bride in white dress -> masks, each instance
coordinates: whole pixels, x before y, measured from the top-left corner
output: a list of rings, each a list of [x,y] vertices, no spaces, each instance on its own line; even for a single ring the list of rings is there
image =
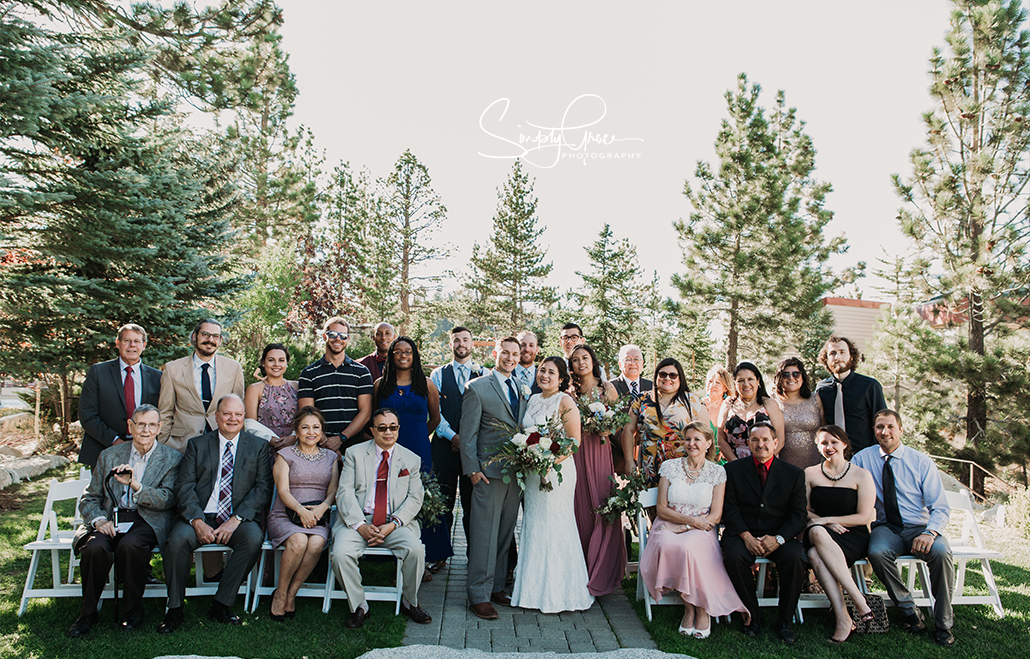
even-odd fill
[[[587,589],[588,575],[585,560],[580,546],[574,511],[574,495],[576,487],[576,471],[573,459],[561,458],[561,480],[560,484],[553,470],[548,478],[554,485],[553,491],[540,491],[538,474],[527,474],[520,548],[515,582],[511,600],[512,606],[539,610],[545,613],[585,610],[592,606],[594,599]],[[536,381],[542,393],[531,396],[524,419],[524,426],[543,425],[546,419],[564,414],[565,432],[578,443],[580,439],[580,416],[573,398],[562,392],[569,386],[565,360],[559,357],[549,357],[538,367]]]

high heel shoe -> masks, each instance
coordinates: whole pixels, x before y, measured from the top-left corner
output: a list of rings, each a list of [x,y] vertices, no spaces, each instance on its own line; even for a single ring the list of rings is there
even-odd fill
[[[710,636],[712,627],[710,623],[708,628],[703,630],[701,629],[695,629],[693,635],[694,638],[702,640],[707,638]]]
[[[859,621],[864,624],[873,621],[875,617],[875,613],[871,608],[870,611],[865,614],[861,614]]]
[[[288,614],[284,612],[284,614],[274,614],[271,610],[270,606],[269,612],[270,618],[274,621],[281,622],[285,621],[288,616]],[[278,591],[273,591],[272,597],[273,601]]]
[[[678,628],[679,633],[684,636],[690,637],[695,633],[695,629],[692,627],[688,628],[681,625]]]
[[[838,639],[831,637],[827,639],[828,643],[837,645],[845,643],[850,637],[852,633],[856,631],[857,627],[853,624],[847,636],[843,639],[838,640]]]

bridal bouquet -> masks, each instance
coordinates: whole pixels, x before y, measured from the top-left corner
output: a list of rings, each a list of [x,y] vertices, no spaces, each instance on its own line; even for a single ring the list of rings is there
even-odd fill
[[[621,519],[622,515],[626,514],[635,531],[636,518],[641,509],[639,498],[640,493],[647,488],[647,481],[641,470],[637,470],[629,479],[621,482],[612,475],[608,477],[616,486],[605,501],[592,511],[602,517],[607,524],[617,524]]]
[[[530,426],[515,431],[509,441],[502,444],[492,457],[487,460],[485,464],[502,463],[503,482],[510,483],[513,473],[522,491],[526,488],[525,478],[528,473],[537,473],[540,477],[539,490],[544,491],[552,491],[554,486],[547,476],[552,469],[557,474],[558,482],[562,483],[561,464],[556,464],[556,460],[574,454],[578,448],[575,442],[565,431],[562,419],[555,417],[548,419],[546,424],[539,426]]]
[[[607,434],[616,433],[623,428],[630,419],[628,412],[629,404],[625,404],[625,399],[631,399],[630,395],[619,399],[609,404],[601,400],[589,401],[582,396],[577,402],[581,417],[583,431],[602,435],[602,443],[604,443],[603,435]]]
[[[446,504],[436,476],[425,472],[419,472],[424,490],[424,496],[422,506],[416,518],[422,527],[433,526],[442,521],[446,512]]]

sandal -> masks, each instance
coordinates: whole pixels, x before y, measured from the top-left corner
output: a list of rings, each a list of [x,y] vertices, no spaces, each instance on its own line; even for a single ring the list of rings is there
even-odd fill
[[[678,632],[682,635],[687,637],[691,636],[695,633],[695,629],[692,627],[688,628],[681,626],[678,627]]]
[[[711,633],[711,623],[708,628],[703,630],[701,629],[695,629],[692,636],[697,639],[705,639],[709,637]]]

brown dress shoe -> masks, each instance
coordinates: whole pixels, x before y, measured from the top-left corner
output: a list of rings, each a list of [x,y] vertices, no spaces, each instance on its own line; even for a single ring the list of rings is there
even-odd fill
[[[401,613],[405,615],[418,624],[428,624],[432,621],[431,617],[424,609],[417,605],[410,607],[402,603],[400,609]]]
[[[490,602],[484,602],[470,605],[470,610],[478,617],[488,620],[493,620],[499,618],[498,614]]]
[[[367,612],[360,608],[359,608],[349,616],[345,623],[345,627],[348,629],[358,629],[362,627],[364,623],[370,616],[370,610]]]
[[[501,605],[511,607],[511,600],[509,596],[503,590],[491,594],[491,601]]]

